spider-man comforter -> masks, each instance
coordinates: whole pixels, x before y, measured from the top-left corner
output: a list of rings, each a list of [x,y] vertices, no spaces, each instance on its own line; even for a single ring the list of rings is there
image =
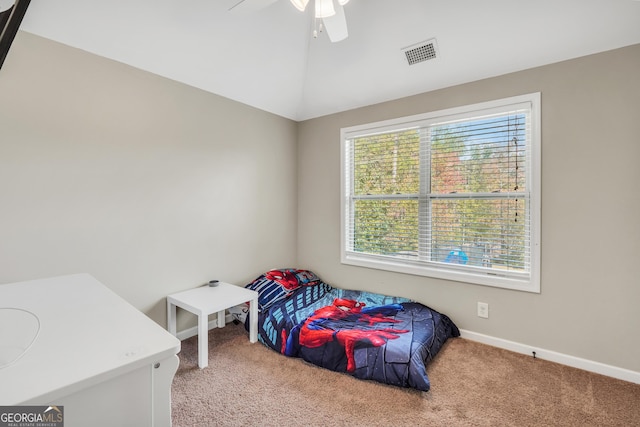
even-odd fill
[[[458,328],[448,317],[423,305],[406,299],[359,291],[336,289],[320,281],[297,289],[285,299],[261,309],[259,316],[259,340],[273,349],[288,356],[295,356],[322,367],[341,372],[346,372],[360,379],[369,379],[388,384],[428,391],[430,384],[426,371],[426,365],[437,353],[448,338],[459,336]]]

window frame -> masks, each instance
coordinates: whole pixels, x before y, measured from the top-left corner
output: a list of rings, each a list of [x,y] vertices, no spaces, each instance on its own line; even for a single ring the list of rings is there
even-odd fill
[[[341,179],[340,183],[341,213],[340,227],[341,263],[350,265],[461,282],[536,293],[540,293],[541,176],[541,93],[533,93],[484,102],[365,124],[342,128],[340,133],[341,143]],[[429,123],[449,120],[452,116],[474,118],[494,112],[506,111],[517,104],[528,104],[530,108],[530,148],[528,162],[528,177],[526,190],[529,194],[529,221],[530,244],[529,249],[530,271],[521,275],[513,274],[503,276],[485,270],[470,268],[458,269],[454,266],[440,267],[431,262],[427,263],[421,261],[350,251],[347,247],[350,240],[349,231],[351,227],[349,223],[353,193],[350,173],[352,169],[351,164],[347,164],[350,158],[347,152],[348,140],[358,137],[423,125]],[[429,169],[421,166],[420,193],[429,192],[424,188],[428,181]],[[436,198],[441,196],[427,195]]]

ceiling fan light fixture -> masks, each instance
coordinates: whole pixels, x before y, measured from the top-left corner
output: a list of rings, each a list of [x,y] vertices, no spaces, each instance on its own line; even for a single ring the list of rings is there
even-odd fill
[[[315,0],[315,18],[327,18],[335,15],[336,13],[333,3],[333,0]]]
[[[299,11],[303,12],[305,9],[309,1],[310,0],[290,0],[291,2]]]

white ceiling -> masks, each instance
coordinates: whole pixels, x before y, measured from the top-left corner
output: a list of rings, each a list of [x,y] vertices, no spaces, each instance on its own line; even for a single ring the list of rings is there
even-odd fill
[[[311,36],[313,24],[310,6],[304,14],[295,9],[288,0],[281,0],[251,15],[227,12],[236,0],[33,0],[21,26],[23,30],[212,92],[294,120],[302,120],[485,78],[634,44],[640,43],[640,1],[635,0],[351,0],[345,7],[350,37],[341,42],[331,44],[325,33],[315,39]],[[438,59],[411,66],[407,65],[402,48],[436,37],[439,54]]]

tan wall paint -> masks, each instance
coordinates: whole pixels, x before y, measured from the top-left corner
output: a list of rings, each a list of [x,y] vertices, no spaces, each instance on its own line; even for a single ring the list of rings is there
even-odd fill
[[[20,31],[0,73],[0,283],[83,272],[89,273],[164,326],[166,294],[197,286],[213,278],[244,284],[266,269],[295,263],[297,207],[296,122],[36,36]],[[193,320],[183,316],[181,324]]]
[[[480,81],[302,122],[299,128],[299,195],[298,262],[314,270],[327,281],[338,286],[390,293],[414,298],[448,314],[464,329],[640,372],[640,270],[640,166],[640,44],[630,47]],[[340,264],[340,128],[533,92],[542,92],[542,178],[541,295],[447,281],[344,265]],[[481,319],[476,316],[477,301],[490,303],[490,319]]]

